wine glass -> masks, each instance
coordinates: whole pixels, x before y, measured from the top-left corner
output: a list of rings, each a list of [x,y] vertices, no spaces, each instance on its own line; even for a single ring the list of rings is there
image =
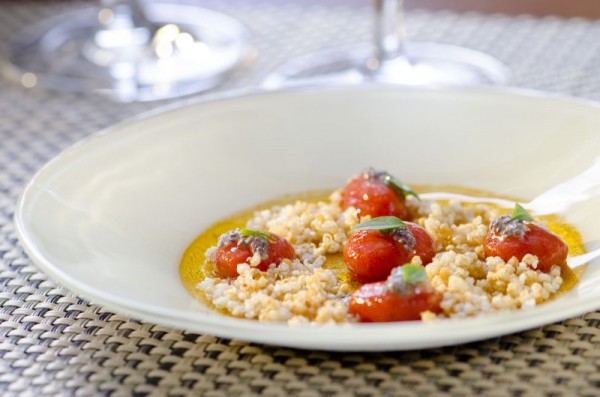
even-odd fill
[[[338,85],[343,84],[380,83],[418,85],[430,84],[447,85],[498,85],[507,83],[510,75],[508,68],[502,63],[489,55],[473,50],[457,46],[435,43],[407,42],[403,20],[403,0],[375,0],[374,44],[366,47],[355,46],[349,49],[338,49],[322,51],[295,59],[283,65],[263,81],[263,88],[276,89],[284,86],[305,85]]]
[[[42,21],[19,32],[9,44],[11,55],[2,69],[6,76],[28,88],[36,86],[62,91],[105,94],[118,101],[146,101],[170,98],[208,90],[221,83],[230,71],[248,59],[249,49],[247,29],[232,17],[196,6],[164,2],[150,2],[143,5],[137,0],[102,0],[100,7],[77,10]]]

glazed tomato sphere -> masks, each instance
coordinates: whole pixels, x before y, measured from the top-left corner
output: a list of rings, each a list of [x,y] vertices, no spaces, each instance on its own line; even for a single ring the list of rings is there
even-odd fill
[[[385,234],[375,230],[360,230],[352,234],[344,246],[343,256],[352,278],[362,283],[385,280],[389,275],[392,269],[410,262],[413,257],[419,255],[424,265],[431,262],[435,254],[433,240],[425,230],[416,224],[405,222],[406,226],[415,239],[415,244],[412,250],[407,249],[404,244],[395,239],[391,234]]]
[[[408,219],[409,217],[404,198],[398,194],[395,190],[383,181],[371,178],[361,177],[352,178],[343,189],[341,194],[342,198],[341,204],[343,209],[353,207],[359,210],[359,216],[363,217],[368,215],[374,218],[382,216],[395,216],[404,220]]]
[[[435,255],[435,250],[434,243],[432,238],[425,229],[418,225],[413,223],[405,222],[408,228],[412,234],[415,239],[416,243],[414,249],[414,256],[418,255],[420,257],[423,264],[424,265],[431,263]]]
[[[566,262],[568,251],[568,246],[562,239],[550,231],[532,223],[527,222],[527,230],[523,236],[502,236],[498,233],[490,232],[487,235],[484,244],[484,249],[486,257],[498,256],[506,262],[515,256],[520,262],[526,254],[531,254],[537,256],[539,261],[537,269],[545,272],[549,272],[553,265],[560,265]]]
[[[253,255],[252,249],[249,245],[241,244],[239,245],[233,241],[228,244],[218,247],[215,254],[214,259],[215,272],[217,276],[224,278],[235,278],[239,275],[237,269],[238,264],[247,263]],[[294,259],[296,256],[294,249],[288,241],[278,235],[270,234],[272,238],[268,240],[267,257],[261,261],[257,268],[265,272],[272,263],[278,264],[284,259]]]
[[[355,316],[362,322],[383,322],[421,320],[421,312],[428,311],[436,313],[441,313],[440,303],[442,299],[442,295],[438,292],[432,289],[428,291],[422,291],[407,295],[400,295],[394,292],[388,290],[385,281],[375,283],[365,284],[352,295],[349,304],[349,313]]]

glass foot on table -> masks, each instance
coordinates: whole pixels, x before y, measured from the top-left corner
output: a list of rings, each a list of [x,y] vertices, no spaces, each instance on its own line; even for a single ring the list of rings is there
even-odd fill
[[[77,10],[42,21],[23,30],[16,35],[10,44],[11,56],[1,69],[7,77],[29,88],[36,86],[66,92],[94,92],[108,95],[118,101],[146,101],[176,97],[204,91],[212,88],[221,83],[228,73],[246,60],[249,53],[248,33],[245,27],[235,19],[223,14],[194,6],[169,3],[149,3],[143,7],[149,25],[140,27],[112,20],[113,28],[107,29],[99,22],[104,18],[115,18],[110,9],[97,8]]]
[[[372,58],[373,48],[368,46],[328,50],[319,52],[298,58],[287,63],[266,78],[262,86],[267,89],[275,89],[288,86],[319,85],[346,85],[370,83],[381,83],[411,85],[449,85],[456,86],[479,85],[499,85],[506,84],[510,77],[509,69],[502,63],[489,55],[473,50],[456,46],[441,44],[412,42],[405,45],[406,57],[389,60],[380,65]]]

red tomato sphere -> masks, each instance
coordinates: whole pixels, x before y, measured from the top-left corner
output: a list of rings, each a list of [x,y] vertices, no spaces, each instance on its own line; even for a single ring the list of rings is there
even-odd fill
[[[237,269],[238,264],[247,263],[253,255],[251,247],[246,244],[238,244],[234,242],[229,243],[217,248],[214,258],[215,271],[216,275],[222,278],[235,278],[239,275]],[[261,261],[257,268],[265,272],[272,263],[278,264],[284,259],[294,259],[296,256],[294,249],[288,241],[278,235],[270,234],[272,238],[268,239],[267,257]]]
[[[360,177],[352,178],[342,190],[342,209],[353,207],[359,210],[359,217],[369,216],[373,217],[388,216],[395,216],[403,220],[408,219],[409,215],[406,206],[404,197],[400,196],[395,190],[383,181],[372,178]]]
[[[413,257],[417,255],[421,257],[423,264],[427,264],[431,262],[435,254],[433,240],[425,230],[416,224],[406,222],[407,227],[415,239],[415,244],[412,250],[407,249],[404,244],[395,239],[391,234],[385,234],[375,230],[360,230],[352,234],[344,246],[343,256],[352,278],[362,283],[385,280],[389,275],[392,269],[410,262]]]
[[[484,244],[484,249],[486,257],[498,256],[506,262],[515,256],[520,262],[526,254],[531,254],[537,256],[539,260],[537,269],[545,272],[549,272],[553,265],[560,265],[566,262],[568,251],[568,246],[562,239],[550,231],[535,224],[527,222],[526,227],[528,229],[523,236],[518,236],[514,235],[504,236],[498,233],[488,232]]]
[[[386,286],[386,282],[383,281],[364,285],[351,296],[349,304],[349,313],[355,316],[362,322],[383,322],[402,321],[421,320],[421,312],[428,311],[436,313],[441,313],[440,304],[443,296],[438,292],[434,290],[417,292],[409,295],[400,295],[388,290]]]
[[[432,238],[425,229],[418,225],[413,223],[405,222],[408,228],[412,234],[415,239],[416,243],[414,249],[414,254],[413,256],[417,255],[420,257],[423,264],[424,265],[431,263],[436,253],[435,250],[434,243]]]

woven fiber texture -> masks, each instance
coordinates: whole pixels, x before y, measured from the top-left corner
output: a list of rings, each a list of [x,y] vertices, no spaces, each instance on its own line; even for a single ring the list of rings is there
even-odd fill
[[[116,104],[99,97],[28,91],[0,80],[0,394],[4,396],[130,396],[197,396],[380,396],[544,396],[549,397],[600,396],[600,311],[534,330],[476,343],[430,350],[370,354],[313,352],[265,346],[180,331],[131,319],[89,303],[51,280],[31,263],[17,241],[12,219],[18,195],[32,175],[47,161],[74,142],[118,121],[165,103]],[[513,85],[600,100],[600,22],[575,19],[516,17],[416,10],[407,17],[411,39],[457,44],[484,51],[504,61],[514,71]],[[236,72],[219,90],[254,86],[284,60],[324,48],[369,41],[371,24],[371,0],[198,0],[193,3],[224,12],[242,20],[249,27],[258,56],[253,66]],[[3,1],[0,6],[0,59],[6,56],[6,39],[17,30],[40,19],[91,4],[90,2],[40,1]]]

